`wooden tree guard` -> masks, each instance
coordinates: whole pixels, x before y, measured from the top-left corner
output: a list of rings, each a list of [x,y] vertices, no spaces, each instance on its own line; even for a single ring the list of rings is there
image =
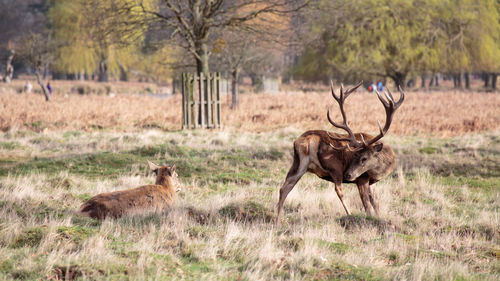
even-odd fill
[[[182,94],[183,116],[183,129],[208,128],[221,128],[221,115],[220,88],[221,78],[220,73],[199,74],[195,73],[182,73]]]

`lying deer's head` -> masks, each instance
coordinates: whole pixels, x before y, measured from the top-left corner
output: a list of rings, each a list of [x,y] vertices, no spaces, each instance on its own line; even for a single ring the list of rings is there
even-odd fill
[[[170,186],[177,192],[181,190],[181,185],[178,179],[178,175],[175,171],[176,167],[174,163],[171,167],[167,166],[160,166],[153,163],[148,160],[148,164],[151,170],[154,172],[156,176],[156,180],[155,184],[159,185]]]

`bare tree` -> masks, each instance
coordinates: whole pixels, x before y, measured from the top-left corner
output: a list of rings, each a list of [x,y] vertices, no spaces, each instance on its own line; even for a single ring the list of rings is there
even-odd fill
[[[209,72],[209,52],[210,35],[215,31],[224,29],[228,27],[238,27],[248,30],[263,31],[256,27],[264,15],[284,15],[298,10],[306,5],[310,0],[225,0],[159,0],[157,6],[151,5],[150,1],[141,0],[124,3],[118,11],[133,14],[125,23],[131,27],[143,24],[145,20],[153,26],[160,29],[169,34],[170,38],[175,38],[192,56],[196,62],[197,72]],[[138,9],[145,17],[136,17]]]
[[[216,41],[213,48],[212,64],[217,69],[221,71],[225,70],[229,72],[231,79],[231,87],[232,101],[231,108],[233,109],[237,107],[239,94],[238,83],[241,72],[250,65],[254,64],[261,60],[262,55],[264,51],[261,45],[258,44],[258,38],[253,33],[244,33],[239,30],[227,29],[229,30],[224,31]]]
[[[44,17],[42,12],[40,12],[43,0],[0,0],[0,53],[5,60],[4,75],[2,80],[8,83],[12,80],[14,73],[13,61],[15,57],[16,53],[15,49],[17,41],[25,35],[27,30],[35,31],[40,30],[43,25]]]
[[[20,54],[21,58],[33,68],[38,83],[45,97],[46,101],[50,101],[50,93],[45,84],[42,78],[42,75],[44,67],[48,67],[54,59],[54,55],[53,50],[58,47],[56,42],[52,41],[50,34],[35,33],[31,33],[23,38],[22,42],[22,46]]]

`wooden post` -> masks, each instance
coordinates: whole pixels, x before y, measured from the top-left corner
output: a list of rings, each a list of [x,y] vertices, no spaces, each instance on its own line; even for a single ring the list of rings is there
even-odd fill
[[[206,118],[205,101],[206,103],[205,96],[205,89],[204,84],[205,76],[203,72],[201,72],[199,78],[199,85],[200,105],[200,112],[201,116],[200,120],[201,128],[206,128]]]
[[[207,102],[207,107],[206,105],[207,111],[207,128],[212,128],[213,117],[212,114],[212,96],[211,98],[212,92],[212,87],[213,75],[209,73],[206,78],[206,82]]]
[[[193,88],[194,108],[193,110],[194,114],[194,128],[198,128],[199,127],[201,122],[200,119],[200,92],[199,81],[199,77],[195,72],[193,82]]]
[[[221,128],[221,113],[220,94],[221,86],[220,73],[199,74],[183,73],[182,76],[182,100],[183,106],[182,110],[183,114],[183,129],[204,128]]]
[[[183,83],[182,88],[182,109],[183,123],[182,127],[183,129],[187,129],[187,113],[188,111],[186,107],[187,103],[186,101],[185,88],[185,77],[186,73],[182,73],[182,79]],[[175,81],[175,79],[172,80]]]
[[[216,100],[217,122],[217,126],[218,128],[222,128],[221,121],[221,106],[220,91],[220,87],[221,77],[220,73],[217,73],[216,88]]]
[[[191,81],[191,75],[187,73],[186,74],[186,84],[187,94],[188,120],[188,129],[191,129],[194,115],[193,117],[194,112],[193,99],[193,91]]]

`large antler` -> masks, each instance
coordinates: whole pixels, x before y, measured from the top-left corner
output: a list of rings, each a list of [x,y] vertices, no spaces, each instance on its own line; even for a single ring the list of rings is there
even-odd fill
[[[346,116],[343,105],[347,97],[358,88],[362,85],[362,81],[353,87],[349,88],[344,92],[343,84],[341,84],[340,93],[338,97],[334,91],[333,83],[331,80],[331,93],[333,97],[337,102],[339,106],[343,119],[343,123],[341,124],[334,122],[330,116],[330,110],[327,111],[327,117],[329,121],[333,126],[344,130],[348,133],[349,137],[347,138],[338,138],[334,137],[329,134],[328,135],[333,139],[341,141],[348,141],[352,146],[356,148],[361,146],[362,144],[358,142],[355,138],[354,134],[350,128],[348,127],[347,122]],[[345,148],[338,148],[331,145],[334,149],[342,150]],[[350,149],[349,143],[348,145],[349,149]]]
[[[382,97],[378,90],[374,89],[377,96],[381,102],[384,106],[386,114],[386,119],[384,127],[382,128],[379,121],[377,120],[380,132],[377,136],[371,139],[368,143],[364,143],[365,146],[369,146],[382,138],[386,134],[390,127],[394,113],[400,107],[403,102],[405,97],[403,91],[399,85],[400,98],[396,103],[390,91],[386,86],[386,91],[384,91],[384,94],[387,99],[387,101]]]
[[[344,102],[348,95],[358,88],[362,83],[362,82],[349,89],[344,94],[343,89],[343,85],[341,85],[340,92],[340,97],[336,96],[333,89],[333,83],[331,86],[332,95],[339,105],[343,119],[343,123],[341,124],[335,123],[331,118],[328,110],[327,115],[328,119],[331,124],[336,127],[345,130],[349,136],[348,138],[340,138],[329,135],[332,139],[342,141],[349,141],[347,148],[352,151],[358,151],[374,143],[382,138],[386,134],[390,127],[394,113],[400,107],[404,100],[404,93],[399,86],[400,98],[397,102],[395,102],[391,92],[387,89],[384,93],[387,101],[383,98],[379,92],[375,89],[377,96],[385,108],[386,114],[386,119],[384,127],[382,128],[379,121],[377,120],[380,132],[378,135],[367,142],[366,142],[361,134],[362,142],[357,141],[352,130],[348,127],[345,112],[343,106]],[[335,150],[343,150],[345,147],[338,148],[330,144]],[[354,150],[350,147],[354,147]]]

